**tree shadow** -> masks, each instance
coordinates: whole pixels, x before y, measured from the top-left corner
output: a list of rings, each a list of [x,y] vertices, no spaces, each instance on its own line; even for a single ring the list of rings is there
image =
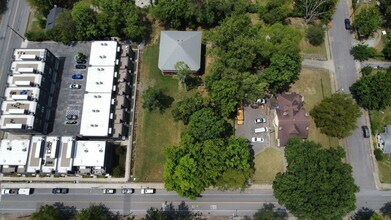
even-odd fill
[[[262,208],[257,211],[254,215],[254,219],[263,219],[268,218],[272,216],[275,217],[272,219],[286,219],[288,218],[288,214],[286,210],[286,209],[279,208],[275,208],[275,205],[271,203],[265,203]]]
[[[193,77],[190,76],[185,78],[186,90],[188,91],[193,89],[196,88],[202,84],[202,80],[201,78],[197,76],[193,76]]]
[[[0,14],[2,14],[8,9],[7,4],[8,1],[3,0],[1,1],[0,2]]]
[[[168,219],[180,219],[178,220],[185,219],[194,219],[194,218],[202,215],[202,213],[198,212],[193,212],[190,210],[188,205],[183,201],[179,204],[177,208],[171,203],[173,202],[168,203],[167,200],[164,204],[163,212],[164,210]]]
[[[76,215],[77,211],[75,206],[65,206],[63,203],[57,202],[53,204],[53,206],[58,212],[62,219],[66,220],[67,219],[71,219]]]
[[[350,220],[369,220],[374,213],[375,211],[366,207],[363,207],[357,211],[354,215],[350,217]]]
[[[382,208],[380,208],[380,212],[384,215],[386,216],[386,215],[390,216],[391,214],[391,202],[388,202],[384,204]]]
[[[160,105],[159,110],[160,113],[164,113],[165,110],[171,107],[171,106],[175,99],[172,97],[163,93],[162,93],[159,98]]]

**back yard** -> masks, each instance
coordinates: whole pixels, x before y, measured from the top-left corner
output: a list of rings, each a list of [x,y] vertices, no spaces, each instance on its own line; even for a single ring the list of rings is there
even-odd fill
[[[304,96],[304,107],[308,112],[325,97],[332,95],[332,90],[330,76],[327,70],[318,69],[310,68],[302,68],[300,75],[300,79],[296,83],[292,85],[290,91],[293,92],[297,92],[303,96]],[[320,129],[316,128],[315,122],[311,119],[311,122],[309,130],[309,135],[308,139],[317,142],[321,144],[327,148],[337,146],[340,144],[337,138],[332,138],[320,133]]]

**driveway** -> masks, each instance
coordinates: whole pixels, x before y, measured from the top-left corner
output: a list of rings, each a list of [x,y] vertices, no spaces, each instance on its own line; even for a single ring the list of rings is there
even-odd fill
[[[262,108],[254,109],[249,106],[248,107],[244,107],[244,123],[243,125],[239,125],[235,124],[235,135],[244,137],[248,140],[249,140],[251,146],[254,151],[254,155],[262,151],[265,147],[270,146],[270,134],[268,133],[259,133],[255,134],[254,129],[264,127],[270,127],[268,126],[270,122],[270,121],[266,113],[266,108]],[[266,140],[262,143],[258,142],[251,142],[252,137],[260,137],[265,139]],[[265,123],[255,124],[255,119],[260,118],[262,117],[267,119],[267,123]]]

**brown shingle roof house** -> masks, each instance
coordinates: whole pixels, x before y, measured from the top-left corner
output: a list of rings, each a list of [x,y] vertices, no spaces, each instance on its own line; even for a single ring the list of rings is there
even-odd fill
[[[293,137],[308,138],[308,131],[310,124],[310,118],[308,113],[303,106],[304,104],[302,96],[298,94],[293,92],[294,93],[288,93],[278,94],[277,99],[278,105],[276,109],[275,125],[277,128],[276,133],[278,140],[279,146],[285,146],[289,138]]]

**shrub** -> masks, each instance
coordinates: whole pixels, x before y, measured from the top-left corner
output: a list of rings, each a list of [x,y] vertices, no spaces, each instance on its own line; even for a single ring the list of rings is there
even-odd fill
[[[371,74],[371,73],[373,69],[373,67],[369,66],[365,66],[361,71],[362,75],[367,75]]]
[[[383,151],[381,149],[377,148],[374,150],[375,157],[377,161],[382,161],[384,158]]]
[[[310,43],[311,44],[315,46],[318,46],[324,42],[325,31],[324,30],[320,25],[310,25],[306,31],[306,37]]]
[[[28,31],[27,33],[26,31],[25,37],[30,41],[44,41],[49,40],[47,35],[45,31]]]

